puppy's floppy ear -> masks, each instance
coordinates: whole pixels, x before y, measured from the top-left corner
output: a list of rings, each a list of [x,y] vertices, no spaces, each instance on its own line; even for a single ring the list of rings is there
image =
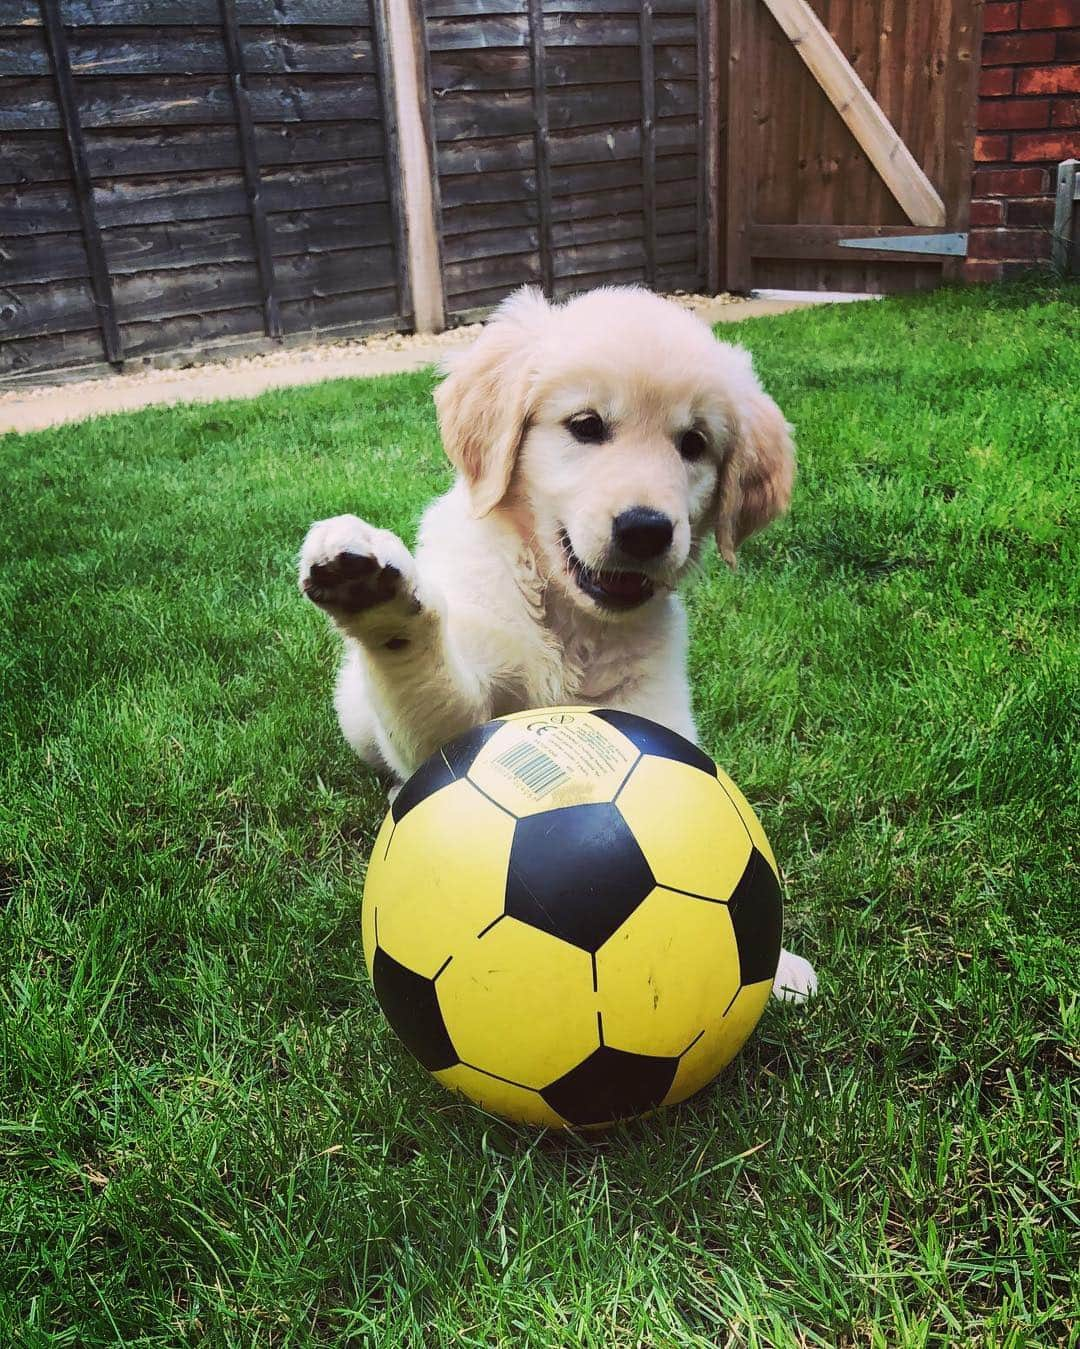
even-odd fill
[[[736,569],[736,550],[745,539],[785,512],[790,504],[795,468],[794,450],[790,428],[775,402],[760,388],[747,353],[728,347],[737,358],[736,411],[733,439],[720,475],[715,529],[718,551],[732,569]]]
[[[443,363],[446,377],[434,392],[442,439],[448,458],[469,484],[474,515],[481,518],[499,504],[508,489],[528,415],[531,374],[530,351],[550,308],[538,289],[525,287],[504,301],[471,348]]]

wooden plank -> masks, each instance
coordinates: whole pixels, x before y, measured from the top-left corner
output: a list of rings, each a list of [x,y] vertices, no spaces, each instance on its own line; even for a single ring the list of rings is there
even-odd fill
[[[934,232],[906,225],[900,226],[822,225],[796,224],[758,225],[749,228],[749,249],[754,258],[777,258],[843,262],[849,267],[870,262],[896,262],[908,257],[925,265],[928,257],[913,250],[909,253],[890,250],[859,249],[856,257],[850,249],[841,247],[840,240],[851,238],[883,238],[910,237]]]
[[[593,193],[628,187],[636,189],[637,210],[642,211],[640,164],[633,160],[601,164],[551,165],[551,190],[554,199],[571,196],[586,198]],[[503,202],[510,203],[533,197],[536,190],[535,175],[528,171],[498,173],[488,173],[471,180],[465,175],[448,178],[443,181],[443,204],[445,217],[453,208]],[[686,181],[692,180],[696,172],[696,156],[669,156],[657,158],[657,206],[672,204],[669,184],[678,183],[682,193]]]
[[[166,323],[180,316],[261,305],[262,293],[256,272],[244,262],[159,271],[142,271],[114,277],[116,314],[120,322],[150,321]],[[388,287],[395,291],[393,249],[385,247],[289,257],[279,263],[279,293],[281,301],[325,300],[340,295],[372,291],[383,293]],[[73,280],[21,287],[3,294],[2,331],[6,339],[54,334],[67,329],[84,329],[91,290],[85,281]]]
[[[40,0],[42,17],[56,85],[56,102],[71,163],[72,182],[85,244],[93,299],[100,325],[105,356],[111,364],[122,360],[122,345],[118,327],[112,287],[95,205],[91,181],[86,161],[85,144],[68,56],[67,43],[58,0]]]
[[[81,232],[67,232],[59,234],[47,234],[3,239],[0,244],[0,275],[20,285],[33,282],[89,278],[89,267]]]
[[[530,89],[533,82],[533,66],[530,48],[510,49],[454,49],[433,53],[431,59],[432,88],[437,99],[449,91]],[[559,47],[546,54],[545,64],[550,85],[605,83],[612,80],[629,80],[636,76],[637,58],[633,49],[574,48]],[[543,34],[542,18],[538,18],[534,31]]]
[[[388,17],[383,0],[373,0],[373,14],[378,64],[378,90],[383,113],[390,213],[393,224],[397,267],[398,309],[403,318],[413,319],[408,243],[408,234],[403,197],[404,175],[397,115],[394,71],[388,26]]]
[[[148,176],[241,167],[241,154],[235,126],[205,126],[197,127],[102,129],[87,133],[88,162],[94,177]],[[378,122],[327,122],[323,123],[266,123],[254,125],[255,147],[261,168],[293,165],[298,167],[354,160],[380,160],[384,152],[384,129]]]
[[[498,286],[513,288],[527,284],[538,284],[543,280],[539,255],[535,253],[466,260],[460,263],[448,263],[445,268],[445,281],[448,304],[455,297],[475,291]]]
[[[116,280],[118,310],[124,322],[170,319],[181,315],[241,307],[261,302],[261,289],[250,267],[240,264],[219,264],[210,266],[130,274]],[[285,302],[394,288],[394,258],[391,246],[348,250],[324,254],[301,254],[278,261],[279,296],[283,309]]]
[[[529,50],[525,48],[455,48],[433,53],[431,61],[432,87],[437,98],[449,91],[476,90],[507,90],[531,88],[532,70]],[[546,48],[545,64],[549,87],[569,85],[591,85],[615,82],[630,82],[638,78],[640,62],[638,51],[633,47],[575,47],[564,45]],[[657,46],[655,50],[655,67],[658,78],[672,80],[696,80],[696,53],[690,46]]]
[[[526,133],[513,137],[495,137],[483,139],[445,142],[437,146],[436,158],[440,179],[464,175],[473,176],[486,173],[513,170],[532,169],[535,159],[534,137]]]
[[[393,304],[393,289],[319,301],[305,300],[283,306],[288,331],[281,345],[266,338],[261,332],[261,314],[258,308],[238,309],[177,318],[166,327],[153,321],[125,326],[125,349],[133,359],[150,362],[157,368],[170,368],[205,360],[263,353],[273,349],[321,343],[401,330],[400,318],[386,309]],[[41,381],[43,376],[57,383],[108,373],[111,368],[100,361],[100,334],[94,330],[4,343],[0,348],[0,384],[10,389]],[[317,317],[322,326],[312,326]]]
[[[24,379],[37,381],[42,372],[66,366],[95,366],[103,373],[112,373],[115,368],[102,362],[102,348],[100,328],[96,326],[76,331],[20,340],[6,340],[0,343],[0,384],[7,385]]]
[[[700,139],[699,268],[706,294],[715,295],[721,288],[721,229],[723,213],[721,178],[721,128],[720,117],[722,84],[720,66],[719,37],[721,0],[699,0],[699,103]]]
[[[247,200],[242,176],[234,172],[179,178],[174,177],[106,180],[95,185],[95,201],[102,226],[207,219],[246,212]],[[262,171],[262,187],[266,212],[387,203],[388,196],[384,166],[376,160],[360,164],[332,164],[269,169]],[[28,200],[30,192],[21,195]]]
[[[558,248],[618,240],[642,238],[642,219],[640,211],[611,214],[607,213],[585,219],[575,216],[553,225],[553,245]]]
[[[375,330],[394,330],[398,327],[397,306],[398,300],[397,287],[392,284],[382,289],[325,296],[316,296],[283,303],[283,319],[287,333],[306,333],[313,337],[336,327],[353,327],[366,325]]]
[[[225,79],[211,76],[165,76],[152,81],[142,77],[120,77],[106,82],[85,81],[79,92],[79,113],[83,128],[102,127],[228,124],[235,120],[232,99]],[[310,76],[250,76],[247,84],[254,122],[291,122],[361,120],[379,121],[381,116],[377,87],[372,77]],[[49,129],[61,125],[47,82],[34,79],[0,80],[0,131]]]
[[[228,74],[227,58],[215,27],[194,27],[187,29],[114,30],[110,29],[70,30],[69,46],[73,75],[99,78],[112,75]],[[374,74],[376,68],[372,40],[366,29],[348,28],[318,29],[293,36],[291,29],[244,29],[244,62],[248,72],[266,74],[316,73],[329,74]],[[41,76],[49,74],[48,56],[39,30],[0,30],[0,49],[5,51],[4,76]]]
[[[943,193],[946,206],[946,222],[949,229],[967,232],[969,227],[983,32],[984,6],[972,0],[954,0],[947,42],[952,66],[945,93],[945,116]],[[942,276],[945,281],[957,283],[963,279],[964,259],[949,259],[942,264]]]
[[[193,25],[216,25],[219,20],[218,0],[112,0],[64,0],[63,21],[68,28],[121,26],[187,28]],[[245,26],[265,26],[344,27],[370,24],[369,0],[237,0],[238,23]],[[0,27],[34,23],[23,0],[0,0]]]
[[[655,286],[656,270],[656,84],[654,54],[652,0],[641,0],[640,15],[640,61],[642,156],[643,221],[645,240],[645,279],[650,286]]]
[[[0,237],[11,238],[50,232],[81,231],[81,222],[71,188],[51,184],[45,187],[27,189],[21,186],[0,189]]]
[[[528,0],[423,0],[424,13],[428,19],[455,17],[506,15],[518,15],[526,12]],[[545,0],[545,13],[550,15],[561,14],[595,14],[597,9],[596,0]],[[654,12],[685,15],[694,13],[694,0],[654,0]],[[638,15],[640,0],[614,0],[614,3],[603,3],[603,12],[608,15],[623,14]]]
[[[70,166],[62,133],[57,130],[30,132],[7,138],[0,159],[0,185],[39,181],[67,180],[70,172]],[[86,146],[89,160],[91,147]]]
[[[485,258],[501,257],[507,255],[536,253],[539,248],[539,230],[534,226],[516,228],[473,231],[443,239],[443,262],[450,264]]]
[[[557,279],[555,295],[555,299],[566,299],[586,292],[600,286],[632,285],[640,283],[641,277],[640,270],[634,266],[626,268],[607,268],[594,273],[580,273]]]
[[[538,238],[543,292],[550,296],[552,292],[553,270],[550,205],[551,195],[551,180],[548,142],[549,130],[549,111],[545,54],[543,0],[528,0],[534,131],[535,178],[539,218]]]
[[[453,208],[479,206],[494,203],[517,203],[524,200],[536,201],[536,183],[535,172],[531,170],[501,172],[487,172],[473,179],[466,175],[457,175],[444,179],[441,185],[442,210],[444,225]]]
[[[946,217],[943,200],[806,0],[763,0],[908,217],[916,225],[943,227]]]
[[[197,127],[101,129],[85,132],[87,164],[92,178],[145,176],[240,168],[241,156],[235,125]],[[380,159],[384,147],[383,127],[377,122],[342,122],[338,123],[271,123],[255,125],[255,143],[260,165],[264,167],[288,165],[316,165],[322,162]],[[39,184],[66,180],[70,171],[61,132],[53,131],[24,132],[9,138],[0,157],[0,185]]]
[[[611,270],[632,269],[637,280],[645,280],[648,266],[647,246],[644,240],[639,237],[621,240],[607,240],[591,244],[567,246],[559,250],[555,260],[556,276],[561,278],[580,275],[592,275]]]
[[[501,136],[518,136],[531,133],[534,128],[534,110],[531,95],[523,90],[449,93],[437,101],[435,113],[436,132],[440,143],[465,139],[485,139]],[[571,131],[580,133],[590,128],[609,128],[618,123],[640,125],[640,83],[633,83],[590,87],[549,88],[547,100],[549,132]],[[696,115],[696,84],[659,82],[657,86],[657,115]]]
[[[436,139],[440,144],[454,140],[484,139],[493,137],[532,135],[534,128],[534,114],[532,96],[530,90],[451,93],[436,100],[433,110]]]
[[[264,313],[266,335],[277,339],[283,335],[276,292],[274,258],[271,250],[261,178],[254,137],[253,121],[249,100],[243,50],[240,41],[234,0],[220,0],[224,43],[227,59],[229,84],[236,110],[238,135]]]
[[[427,23],[428,43],[432,53],[463,49],[485,49],[526,48],[529,44],[527,13],[523,11],[518,15],[484,17],[480,19],[432,19]],[[640,34],[636,4],[633,12],[613,18],[597,15],[594,8],[590,13],[567,15],[545,12],[543,25],[546,47],[600,47],[609,50],[620,47],[637,48]],[[658,45],[692,47],[696,41],[696,20],[692,10],[684,15],[656,16],[654,22],[654,38]]]
[[[15,339],[51,335],[68,330],[85,330],[91,323],[98,326],[98,357],[102,352],[99,305],[90,278],[52,282],[44,286],[21,286],[0,290],[0,348]]]
[[[222,344],[232,345],[237,338],[258,338],[264,349],[270,345],[279,346],[277,340],[267,339],[263,331],[263,316],[258,304],[230,309],[213,309],[209,311],[175,317],[167,325],[151,320],[124,325],[127,352],[134,359],[143,359],[164,353],[195,352],[200,354],[212,351]]]
[[[747,230],[753,206],[749,180],[750,124],[749,75],[752,58],[748,9],[754,0],[721,0],[720,12],[719,50],[727,52],[727,62],[723,71],[722,92],[724,111],[722,189],[725,211],[722,233],[723,247],[722,285],[728,292],[745,293],[752,288]]]
[[[445,326],[446,303],[439,247],[439,213],[438,182],[435,168],[429,97],[430,83],[423,25],[410,0],[378,0],[386,5],[385,26],[393,73],[393,85],[400,149],[402,207],[406,224],[409,280],[416,331],[421,332],[441,331]]]
[[[539,211],[534,194],[498,203],[480,203],[466,202],[459,206],[444,207],[442,215],[442,235],[444,248],[450,248],[452,240],[458,236],[468,236],[488,229],[519,228],[538,224]]]
[[[904,293],[932,289],[940,284],[940,264],[921,265],[908,261],[890,264],[882,260],[869,267],[858,265],[845,268],[836,262],[814,272],[808,262],[789,259],[769,259],[756,262],[755,284],[762,288],[793,289],[877,294]]]
[[[554,196],[552,202],[552,225],[553,241],[561,237],[564,227],[585,228],[596,221],[605,229],[616,231],[620,221],[628,221],[632,227],[629,231],[619,231],[619,237],[640,236],[643,204],[640,186],[628,188],[596,192],[576,191],[567,196]],[[538,210],[534,196],[496,204],[467,204],[444,212],[444,233],[447,239],[460,235],[469,236],[489,228],[520,228],[537,224]],[[678,183],[658,185],[658,225],[668,232],[685,220],[696,199],[693,181],[684,180]]]

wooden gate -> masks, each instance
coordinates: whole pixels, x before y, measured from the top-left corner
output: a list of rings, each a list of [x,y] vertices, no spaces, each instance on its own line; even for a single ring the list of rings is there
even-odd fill
[[[729,289],[772,288],[878,292],[926,288],[955,273],[964,252],[970,189],[981,10],[977,0],[754,0],[716,0],[722,90],[717,111],[722,154],[713,203],[722,220],[712,281]]]
[[[705,283],[706,259],[703,132],[706,95],[705,0],[482,0],[422,0],[439,202],[437,207],[446,313],[461,320],[484,310],[515,287],[531,281],[555,296],[605,283],[643,282],[661,289],[698,289]]]

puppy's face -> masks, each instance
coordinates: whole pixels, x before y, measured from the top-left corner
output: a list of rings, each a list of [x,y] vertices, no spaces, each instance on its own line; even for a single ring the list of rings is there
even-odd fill
[[[576,604],[609,618],[632,611],[675,587],[709,530],[709,515],[716,497],[720,466],[731,437],[731,417],[723,399],[699,373],[658,369],[628,353],[620,336],[614,333],[606,340],[594,341],[589,351],[554,361],[538,378],[532,409],[517,460],[514,487],[530,507],[537,544],[544,553],[549,576]]]
[[[436,397],[446,452],[467,481],[477,516],[507,504],[527,529],[553,586],[583,610],[611,620],[637,611],[675,587],[710,531],[730,565],[741,540],[787,507],[793,471],[792,449],[784,417],[760,388],[745,351],[716,342],[708,328],[680,307],[637,288],[597,290],[560,306],[551,306],[534,291],[519,292],[503,305],[473,347],[455,360]]]

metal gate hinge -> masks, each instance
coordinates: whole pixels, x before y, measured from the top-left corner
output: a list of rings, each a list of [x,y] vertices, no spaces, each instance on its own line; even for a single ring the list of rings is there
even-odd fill
[[[845,248],[919,253],[936,256],[967,256],[968,235],[965,231],[952,233],[913,235],[899,235],[843,239],[838,241],[840,246]]]

